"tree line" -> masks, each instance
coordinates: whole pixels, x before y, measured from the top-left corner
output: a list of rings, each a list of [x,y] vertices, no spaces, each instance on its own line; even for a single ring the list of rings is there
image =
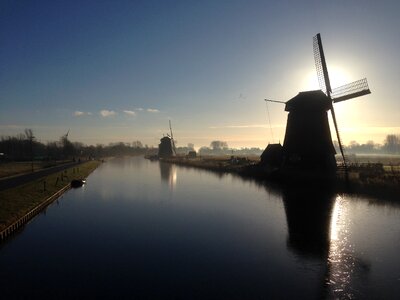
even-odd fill
[[[88,145],[78,142],[71,142],[68,138],[68,134],[61,136],[58,141],[52,141],[45,143],[38,141],[34,135],[32,129],[26,129],[24,133],[19,134],[15,136],[2,136],[0,139],[0,159],[10,161],[19,161],[42,160],[50,161],[57,160],[90,159],[110,156],[135,155],[144,154],[147,150],[147,146],[143,146],[140,141],[135,141],[131,143],[125,143],[121,142],[104,145],[100,144],[96,145]]]
[[[400,154],[400,135],[392,134],[388,134],[384,140],[383,144],[376,143],[371,140],[361,144],[356,141],[352,141],[347,145],[344,146],[344,151],[349,154]],[[340,153],[338,144],[335,140],[334,145],[337,153]]]
[[[108,157],[106,156],[138,155],[153,152],[157,153],[157,149],[145,146],[138,140],[131,143],[118,142],[105,145],[99,144],[95,145],[88,145],[78,142],[71,142],[68,138],[68,134],[61,136],[59,140],[45,143],[38,141],[31,129],[26,129],[24,132],[15,136],[2,136],[0,139],[0,160],[19,161],[42,160],[64,160],[84,158],[86,159]],[[344,151],[349,154],[400,154],[400,135],[390,134],[386,136],[383,144],[376,143],[372,140],[362,144],[352,141],[348,145],[344,146]],[[211,142],[209,147],[204,146],[199,149],[199,155],[261,155],[264,149],[258,148],[243,148],[239,149],[229,148],[227,141],[215,140]],[[186,154],[190,151],[194,151],[194,145],[190,143],[185,147],[177,147],[177,154]],[[334,140],[335,150],[339,153],[338,143]]]

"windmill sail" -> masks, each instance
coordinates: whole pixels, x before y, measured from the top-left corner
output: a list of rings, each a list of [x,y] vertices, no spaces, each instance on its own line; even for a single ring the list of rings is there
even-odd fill
[[[169,120],[169,124],[171,136],[171,140],[173,149],[173,152],[176,156],[176,149],[175,142],[173,136],[172,128],[171,124],[171,120]]]
[[[318,76],[319,83],[322,90],[324,90],[329,98],[332,99],[331,96],[332,91],[329,78],[325,57],[323,50],[321,37],[319,33],[313,38],[313,44],[315,63]],[[332,117],[334,124],[339,146],[340,151],[343,159],[344,166],[346,167],[346,161],[342,144],[337,123],[336,117],[332,103],[331,104],[331,111]]]
[[[313,46],[315,62],[318,78],[319,84],[322,91],[324,91],[327,95],[329,98],[332,91],[330,84],[330,82],[324,53],[322,45],[322,41],[319,32],[313,39]]]
[[[372,93],[371,92],[369,88],[367,80],[368,79],[364,78],[363,79],[350,83],[340,87],[336,88],[332,91],[332,99],[334,103],[342,101],[361,96]]]

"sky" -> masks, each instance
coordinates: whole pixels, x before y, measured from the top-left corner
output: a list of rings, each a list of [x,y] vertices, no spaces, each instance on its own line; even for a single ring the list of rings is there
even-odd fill
[[[140,141],[149,146],[156,146],[163,134],[169,133],[168,119],[172,121],[173,133],[179,147],[192,143],[197,147],[208,146],[212,140],[226,141],[230,147],[264,147],[269,143],[283,142],[287,118],[283,104],[265,103],[264,98],[287,101],[302,91],[319,89],[314,61],[312,37],[321,32],[332,88],[367,77],[372,94],[335,104],[335,109],[343,142],[347,144],[355,140],[362,143],[372,140],[381,144],[387,134],[400,134],[400,102],[396,88],[400,81],[400,61],[398,57],[400,46],[400,1],[284,1],[190,1],[88,1],[56,1],[0,0],[0,136],[16,135],[23,132],[25,128],[31,128],[39,142],[56,141],[69,130],[69,140],[91,144]]]

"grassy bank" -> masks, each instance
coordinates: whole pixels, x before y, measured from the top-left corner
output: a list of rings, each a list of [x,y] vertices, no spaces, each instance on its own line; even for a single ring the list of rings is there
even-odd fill
[[[0,231],[2,230],[23,216],[32,209],[36,207],[62,188],[69,184],[72,179],[86,178],[93,170],[97,168],[100,163],[99,161],[88,161],[78,166],[67,169],[62,172],[58,172],[48,176],[43,177],[23,185],[2,191],[0,191]]]
[[[0,165],[0,178],[19,175],[32,172],[32,163],[34,171],[36,171],[60,165],[71,162],[72,161],[34,161],[33,163],[29,162],[1,162]]]
[[[378,191],[387,189],[391,193],[400,191],[400,170],[397,159],[393,163],[393,157],[391,160],[384,163],[364,163],[352,164],[349,168],[349,183],[358,190],[365,190],[369,189]],[[263,174],[256,166],[259,160],[252,158],[232,158],[228,156],[222,157],[204,157],[192,159],[188,159],[184,157],[176,157],[164,160],[164,161],[181,165],[209,170],[218,172],[229,173],[234,173],[248,177],[261,178],[263,175],[266,180],[268,176]],[[343,174],[338,174],[338,183],[344,182]]]

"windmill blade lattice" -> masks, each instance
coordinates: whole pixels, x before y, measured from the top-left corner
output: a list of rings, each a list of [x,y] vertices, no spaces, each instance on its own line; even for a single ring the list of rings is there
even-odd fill
[[[344,85],[334,89],[332,92],[332,98],[334,103],[350,99],[368,94],[372,93],[371,92],[368,86],[367,78],[363,78],[363,79]]]
[[[318,78],[319,84],[320,87],[323,92],[327,94],[329,98],[332,91],[330,84],[330,82],[326,63],[324,53],[322,46],[322,42],[320,34],[318,33],[313,39],[313,47],[315,63]]]

